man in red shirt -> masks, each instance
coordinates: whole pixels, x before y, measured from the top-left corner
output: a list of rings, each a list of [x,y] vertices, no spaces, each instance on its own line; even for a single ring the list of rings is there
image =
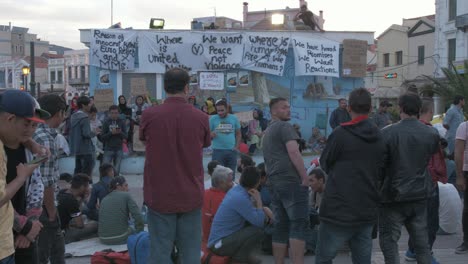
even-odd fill
[[[144,170],[144,200],[149,209],[148,216],[148,225],[151,243],[151,254],[150,263],[171,263],[170,254],[175,243],[180,253],[181,263],[195,263],[200,261],[201,237],[201,209],[203,204],[204,184],[204,171],[202,162],[203,148],[211,145],[208,116],[191,105],[187,103],[189,76],[186,71],[178,68],[173,68],[166,72],[164,79],[164,87],[167,97],[163,105],[150,108],[143,112],[141,122],[139,137],[146,145],[146,160]]]

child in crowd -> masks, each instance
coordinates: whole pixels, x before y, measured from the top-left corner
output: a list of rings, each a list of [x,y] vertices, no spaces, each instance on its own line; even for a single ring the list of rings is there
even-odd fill
[[[99,168],[100,172],[100,179],[97,183],[93,184],[91,193],[90,198],[87,204],[88,209],[86,213],[89,219],[98,221],[100,203],[101,203],[105,196],[109,194],[110,190],[110,183],[114,176],[114,168],[111,164],[105,163]]]
[[[238,161],[237,171],[240,173],[242,173],[243,169],[246,167],[251,166],[255,166],[255,162],[253,160],[250,156],[244,154],[240,154],[240,157]]]
[[[89,115],[91,131],[97,135],[98,133],[102,128],[102,123],[97,117],[98,109],[93,105],[90,109]],[[98,140],[97,136],[95,136],[91,139],[92,141],[96,151],[96,156],[98,160],[102,161],[102,156],[104,152],[102,143]]]
[[[207,168],[208,175],[210,176],[210,179],[206,180],[204,183],[204,189],[207,190],[211,188],[212,187],[211,180],[212,175],[214,170],[220,163],[218,161],[214,160],[213,160],[208,163]]]

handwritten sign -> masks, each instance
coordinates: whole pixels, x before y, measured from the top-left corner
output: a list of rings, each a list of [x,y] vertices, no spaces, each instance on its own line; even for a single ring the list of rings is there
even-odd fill
[[[348,77],[362,78],[366,76],[367,64],[367,48],[368,44],[367,41],[349,39],[345,39],[343,42],[343,76]]]
[[[242,58],[242,68],[265,73],[282,76],[290,42],[289,34],[283,34],[276,32],[274,33],[245,33],[246,37],[244,51]]]
[[[200,86],[199,86],[201,90],[223,90],[224,88],[224,73],[222,72],[200,72]]]
[[[140,40],[139,59],[140,67],[151,70],[157,73],[165,73],[168,69],[176,67],[181,68],[193,73],[202,70],[227,70],[239,68],[243,49],[243,34],[239,33],[190,32],[141,32]]]
[[[297,76],[306,75],[313,75],[326,76],[339,77],[339,43],[333,41],[313,39],[309,38],[297,37],[292,40],[294,50],[296,74]]]
[[[90,64],[103,69],[124,71],[134,69],[137,45],[136,39],[138,34],[134,31],[129,31],[100,29],[96,29],[92,30],[91,49],[91,53]]]
[[[99,112],[103,112],[108,111],[109,107],[113,105],[114,105],[114,98],[113,89],[96,89],[94,92],[94,104],[98,110]]]
[[[130,89],[131,87],[130,93],[132,97],[136,97],[140,95],[144,95],[148,94],[146,83],[146,79],[144,78],[132,78],[130,81]]]

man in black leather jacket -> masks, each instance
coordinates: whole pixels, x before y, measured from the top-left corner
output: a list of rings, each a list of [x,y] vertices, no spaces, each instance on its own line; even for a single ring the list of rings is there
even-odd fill
[[[417,94],[407,93],[399,97],[400,116],[402,120],[395,124],[384,128],[382,132],[387,149],[381,183],[382,205],[379,217],[379,230],[380,246],[385,258],[385,263],[399,263],[398,241],[401,233],[401,227],[405,225],[414,243],[417,263],[431,263],[431,255],[428,242],[427,221],[427,202],[431,188],[431,177],[427,168],[429,160],[439,147],[439,136],[436,131],[418,121],[418,116],[422,102]]]

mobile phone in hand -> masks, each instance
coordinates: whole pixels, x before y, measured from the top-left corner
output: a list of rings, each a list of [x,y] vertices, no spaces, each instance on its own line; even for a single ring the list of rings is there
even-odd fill
[[[32,165],[35,164],[37,164],[41,163],[47,160],[49,158],[46,156],[39,156],[35,158],[26,164]]]

